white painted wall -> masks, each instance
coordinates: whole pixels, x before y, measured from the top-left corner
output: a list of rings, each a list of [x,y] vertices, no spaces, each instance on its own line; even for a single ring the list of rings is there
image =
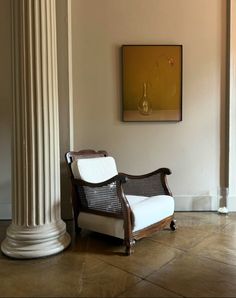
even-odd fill
[[[74,105],[75,145],[76,149],[92,148],[97,149],[105,149],[116,158],[119,170],[135,174],[144,173],[163,166],[171,169],[173,173],[169,178],[169,183],[175,197],[177,210],[206,210],[217,209],[216,200],[217,190],[220,184],[220,131],[222,118],[220,114],[220,106],[224,100],[224,82],[225,72],[224,54],[225,34],[223,30],[225,26],[225,7],[226,1],[218,0],[72,0],[72,32]],[[183,44],[183,121],[178,123],[127,123],[121,122],[121,65],[120,48],[122,44]]]
[[[0,219],[9,219],[11,216],[11,109],[12,95],[11,72],[11,15],[10,0],[0,0],[0,39],[1,43],[0,50],[0,145],[0,213]]]

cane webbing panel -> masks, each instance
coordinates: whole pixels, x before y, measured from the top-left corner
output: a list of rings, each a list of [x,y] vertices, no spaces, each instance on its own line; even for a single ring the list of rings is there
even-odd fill
[[[114,182],[105,186],[99,187],[87,187],[89,186],[78,187],[78,190],[82,206],[83,207],[88,208],[94,210],[118,214],[122,214],[122,211],[121,204],[117,195],[116,183]]]
[[[161,182],[160,172],[149,177],[144,178],[136,179],[129,178],[125,184],[123,184],[123,189],[125,194],[128,195],[148,196],[149,197],[151,196],[162,195],[166,194],[165,190]]]

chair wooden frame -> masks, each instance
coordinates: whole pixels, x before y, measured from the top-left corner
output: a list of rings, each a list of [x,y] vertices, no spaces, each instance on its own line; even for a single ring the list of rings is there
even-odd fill
[[[67,152],[65,156],[66,161],[70,177],[72,189],[72,200],[74,223],[76,232],[80,231],[77,222],[80,211],[109,217],[120,218],[124,220],[124,243],[126,247],[126,254],[129,255],[134,251],[135,240],[138,240],[164,228],[165,228],[168,224],[173,232],[176,228],[176,222],[173,215],[143,229],[133,232],[133,226],[134,226],[132,209],[125,195],[124,189],[128,181],[132,187],[132,183],[140,183],[141,179],[146,180],[158,174],[160,180],[159,183],[160,192],[154,195],[163,194],[171,196],[172,195],[167,183],[166,175],[170,175],[171,171],[165,167],[144,175],[131,175],[124,173],[120,173],[108,180],[101,183],[90,183],[80,179],[75,179],[71,167],[72,162],[78,159],[84,158],[105,157],[109,154],[103,150],[97,152],[93,150],[87,149],[89,150],[73,151]],[[121,212],[106,212],[103,210],[95,210],[83,205],[81,199],[78,189],[82,189],[85,187],[94,188],[98,188],[106,186],[112,183],[116,185],[117,200],[119,200],[121,207]]]

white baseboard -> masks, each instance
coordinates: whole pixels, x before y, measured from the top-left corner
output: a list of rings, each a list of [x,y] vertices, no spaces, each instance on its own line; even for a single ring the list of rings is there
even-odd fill
[[[214,211],[218,210],[217,198],[216,196],[204,195],[193,196],[189,195],[176,195],[178,196],[174,196],[175,200],[175,211]]]
[[[235,212],[236,210],[236,195],[229,195],[228,198],[228,210],[231,212]]]
[[[0,202],[0,220],[10,220],[12,217],[11,203],[8,203]]]
[[[178,211],[217,211],[219,207],[217,196],[203,195],[194,196],[188,195],[176,195],[178,196],[174,196],[175,200],[175,210]],[[228,195],[227,207],[230,212],[236,212],[236,195]]]

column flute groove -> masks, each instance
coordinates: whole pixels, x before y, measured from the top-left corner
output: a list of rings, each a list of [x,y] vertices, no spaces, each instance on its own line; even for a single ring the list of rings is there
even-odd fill
[[[12,158],[13,170],[12,213],[12,224],[8,227],[6,237],[1,246],[3,253],[14,258],[36,258],[55,254],[65,249],[70,244],[70,238],[66,230],[66,226],[60,216],[60,173],[59,140],[58,105],[57,51],[56,44],[55,0],[12,0],[13,40],[14,87],[13,110],[13,145]]]

